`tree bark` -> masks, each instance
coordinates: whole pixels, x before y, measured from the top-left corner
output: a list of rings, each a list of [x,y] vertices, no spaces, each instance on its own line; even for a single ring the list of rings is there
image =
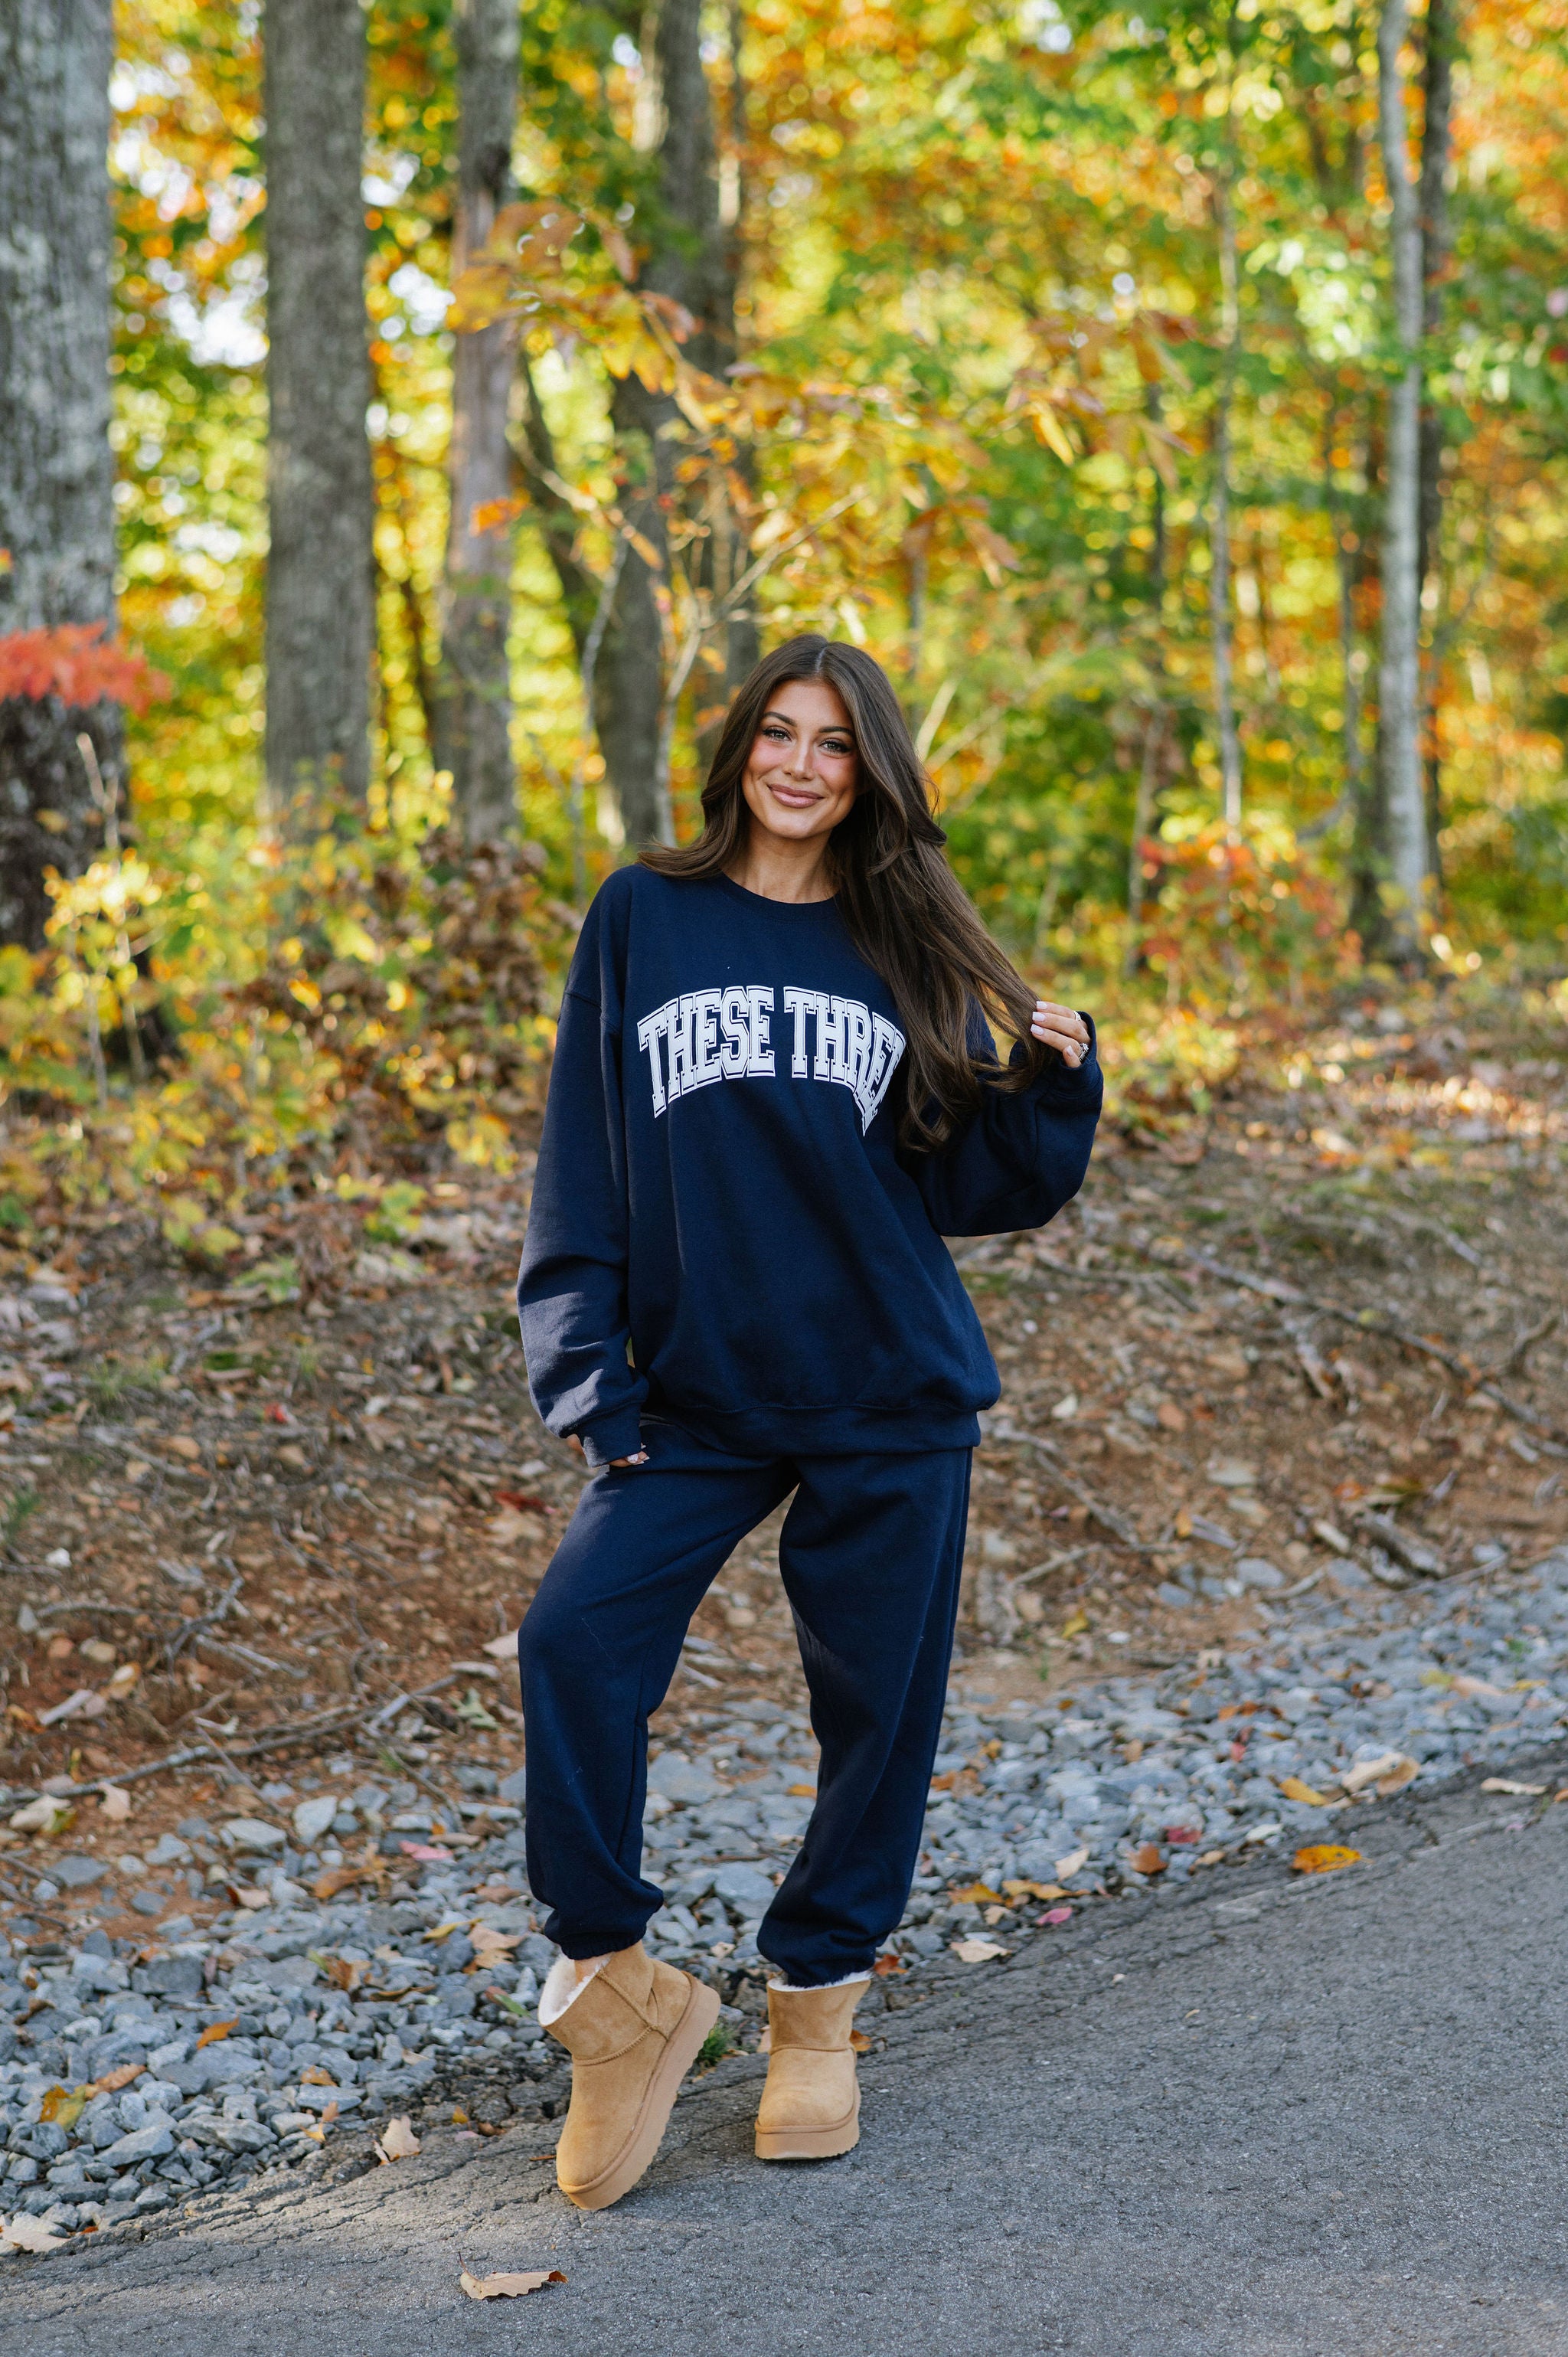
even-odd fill
[[[114,544],[109,382],[110,305],[109,79],[113,49],[110,0],[8,0],[0,12],[0,544],[10,562],[0,573],[0,635],[71,625],[114,624]],[[95,850],[98,822],[77,734],[89,733],[106,775],[121,767],[120,715],[111,703],[70,710],[53,696],[0,701],[0,942],[40,948],[51,904],[43,882],[46,867],[78,874]]]
[[[365,72],[364,18],[358,0],[267,0],[264,49],[267,202],[270,549],[266,608],[266,780],[274,813],[308,831],[337,803],[362,802],[367,791],[374,619],[371,466],[365,421],[371,389],[364,283],[365,227],[361,174]]]
[[[517,323],[505,319],[455,339],[452,430],[448,466],[451,504],[442,608],[442,673],[437,693],[435,757],[438,767],[451,771],[455,803],[470,845],[500,836],[516,823],[516,791],[511,749],[508,642],[510,615],[511,531],[504,523],[476,531],[475,509],[510,496],[513,464],[507,434],[509,400],[518,345]],[[499,208],[510,199],[511,143],[517,106],[520,17],[517,0],[458,0],[456,21],[459,118],[458,194],[452,263],[454,279],[487,241]]]
[[[1422,164],[1419,189],[1423,291],[1423,333],[1430,341],[1439,335],[1444,320],[1444,293],[1451,246],[1447,181],[1450,156],[1454,59],[1458,40],[1455,0],[1428,0]],[[1421,409],[1418,574],[1423,611],[1426,611],[1429,587],[1439,579],[1442,514],[1443,418],[1437,405],[1427,397]],[[1442,775],[1435,719],[1441,687],[1439,656],[1434,630],[1425,671],[1422,714],[1429,867],[1434,885],[1441,882]]]
[[[640,284],[683,304],[697,323],[684,352],[695,367],[718,377],[735,360],[735,243],[722,221],[712,100],[702,56],[702,0],[662,0],[653,58],[644,64],[657,78],[660,207]],[[673,839],[667,786],[659,756],[666,651],[659,603],[660,575],[628,544],[595,684],[601,745],[628,842]],[[626,468],[621,503],[628,520],[661,556],[667,554],[662,500],[673,497],[675,452],[660,431],[680,414],[671,396],[650,393],[634,375],[617,384],[612,414]],[[730,624],[725,672],[747,669],[755,659],[755,625]]]
[[[1408,22],[1405,0],[1386,0],[1379,27],[1379,130],[1390,207],[1394,325],[1402,361],[1387,394],[1379,739],[1391,903],[1387,914],[1387,952],[1402,963],[1420,959],[1429,875],[1426,816],[1420,746],[1419,578],[1421,345],[1423,312],[1421,220],[1408,167],[1405,97],[1398,62]]]
[[[1223,823],[1232,839],[1240,834],[1242,812],[1242,770],[1234,705],[1230,549],[1230,425],[1240,340],[1239,277],[1234,221],[1228,177],[1216,186],[1214,206],[1219,238],[1223,347],[1222,375],[1212,430],[1214,484],[1210,511],[1209,605],[1214,700],[1221,762]]]

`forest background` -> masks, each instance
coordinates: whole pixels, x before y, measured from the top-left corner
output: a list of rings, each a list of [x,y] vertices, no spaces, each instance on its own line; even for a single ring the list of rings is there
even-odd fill
[[[242,1252],[245,1202],[294,1174],[397,1238],[443,1166],[513,1167],[546,1070],[555,982],[591,888],[642,840],[689,836],[716,716],[760,646],[809,629],[863,643],[889,666],[940,794],[955,866],[1003,942],[1050,994],[1101,1009],[1118,1118],[1151,1137],[1198,1122],[1248,1037],[1288,1040],[1335,994],[1517,995],[1561,1013],[1568,933],[1566,11],[1559,0],[1148,5],[1136,15],[1048,0],[728,0],[728,5],[209,0],[12,0],[1,34],[0,194],[14,229],[0,272],[0,1031],[7,1105],[0,1221],[24,1246],[59,1214],[152,1200],[169,1241],[217,1264]],[[288,1298],[302,1265],[265,1263]]]

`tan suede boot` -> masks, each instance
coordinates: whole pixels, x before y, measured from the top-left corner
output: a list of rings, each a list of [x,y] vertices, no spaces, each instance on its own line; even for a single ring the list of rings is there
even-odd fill
[[[851,2034],[854,2011],[869,1981],[862,1979],[829,1988],[802,1990],[769,1987],[770,2060],[757,2124],[755,2149],[758,2158],[772,2160],[828,2158],[844,2153],[857,2144],[860,2098]]]
[[[683,2078],[718,2016],[717,1993],[682,1971],[650,1958],[640,1943],[608,1958],[551,2019],[541,2007],[542,2023],[574,2058],[570,2107],[556,2149],[559,2187],[576,2206],[593,2211],[612,2205],[637,2183],[654,2158]]]

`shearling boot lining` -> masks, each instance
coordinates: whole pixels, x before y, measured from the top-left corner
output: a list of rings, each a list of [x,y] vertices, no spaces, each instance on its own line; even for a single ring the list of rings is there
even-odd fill
[[[873,1975],[867,1972],[848,1975],[827,1984],[799,1986],[781,1980],[770,1980],[768,1985],[768,1988],[790,1994],[815,1994],[824,1990],[844,1987],[849,1986],[868,1984]]]
[[[537,2015],[541,2026],[547,2029],[560,2018],[608,1962],[608,1955],[596,1960],[592,1971],[580,1977],[576,1977],[576,1961],[562,1953],[551,1967],[540,1996]]]

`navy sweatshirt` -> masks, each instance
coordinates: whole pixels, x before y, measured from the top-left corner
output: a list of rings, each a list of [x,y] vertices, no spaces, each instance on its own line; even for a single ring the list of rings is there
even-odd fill
[[[977,1317],[941,1237],[1039,1227],[1076,1193],[1085,1175],[1103,1089],[1093,1053],[1076,1072],[1055,1060],[1023,1095],[985,1088],[982,1104],[939,1152],[912,1152],[897,1140],[906,1070],[906,1036],[889,989],[855,951],[834,903],[776,903],[725,880],[673,880],[635,865],[609,877],[588,910],[566,984],[517,1297],[532,1398],[551,1431],[580,1437],[591,1465],[637,1453],[644,1406],[740,1455],[778,1456],[969,1448],[1001,1386]]]

